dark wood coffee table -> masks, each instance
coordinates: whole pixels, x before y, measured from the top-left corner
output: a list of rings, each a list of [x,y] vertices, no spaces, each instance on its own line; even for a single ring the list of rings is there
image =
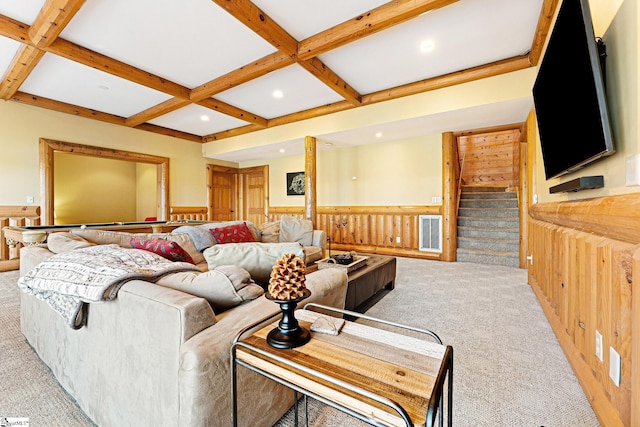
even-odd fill
[[[368,257],[366,265],[353,271],[348,274],[348,287],[345,305],[345,309],[363,313],[391,290],[394,288],[396,273],[396,258],[391,256],[372,254],[366,254],[362,253],[357,255]]]

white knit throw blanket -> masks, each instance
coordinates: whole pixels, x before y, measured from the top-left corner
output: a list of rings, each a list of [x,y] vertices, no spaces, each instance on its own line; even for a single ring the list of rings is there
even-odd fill
[[[138,249],[129,249],[113,244],[92,246],[57,254],[42,262],[24,276],[19,279],[18,284],[23,291],[47,302],[51,308],[62,316],[72,328],[79,329],[86,324],[86,304],[113,300],[121,286],[129,280],[142,279],[152,282],[169,273],[181,271],[199,271],[193,264],[182,262],[173,262],[151,252]]]

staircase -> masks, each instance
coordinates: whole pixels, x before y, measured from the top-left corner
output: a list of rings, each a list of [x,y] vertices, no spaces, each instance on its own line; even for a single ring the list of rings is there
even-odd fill
[[[458,216],[457,237],[457,261],[510,266],[519,268],[519,213],[517,196],[515,192],[506,192],[506,187],[462,186]]]

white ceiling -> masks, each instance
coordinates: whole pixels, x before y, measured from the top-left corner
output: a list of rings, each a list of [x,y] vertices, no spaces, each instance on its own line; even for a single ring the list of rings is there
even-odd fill
[[[211,0],[86,0],[58,37],[190,90],[241,68],[279,50]],[[460,0],[321,54],[316,58],[362,96],[493,62],[527,54],[531,49],[544,0]],[[48,51],[37,64],[19,88],[19,92],[59,101],[126,119],[175,96],[57,55]],[[295,63],[213,95],[214,99],[268,120],[344,101],[344,97],[299,65]],[[253,0],[253,4],[299,42],[387,3],[381,0]],[[531,105],[522,100],[488,108],[450,113],[443,117],[427,117],[385,125],[385,132],[411,138],[451,119],[470,129],[477,125],[496,125],[524,121]],[[193,103],[183,107],[151,119],[146,123],[203,138],[252,123]],[[33,24],[46,0],[1,0],[0,14],[29,26]],[[22,44],[9,37],[0,36],[0,73],[5,74]],[[333,135],[323,135],[321,139],[340,144],[360,144],[371,129],[354,130]],[[243,161],[254,159],[265,147],[247,152],[226,153],[224,160]],[[433,43],[434,49],[425,53],[420,50],[421,43],[429,40]],[[283,95],[279,100],[273,97],[274,90],[280,90]],[[49,0],[59,4],[63,0]]]

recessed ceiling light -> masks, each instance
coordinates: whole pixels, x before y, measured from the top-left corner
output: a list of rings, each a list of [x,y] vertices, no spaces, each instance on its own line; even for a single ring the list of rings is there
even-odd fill
[[[284,147],[283,149],[282,147],[279,151],[280,153],[284,153],[285,151]]]
[[[329,147],[335,145],[331,142],[325,142],[324,145]]]
[[[279,99],[283,98],[284,93],[280,90],[275,90],[272,92],[272,96],[277,99]]]
[[[378,132],[375,134],[376,138],[381,138],[382,136],[382,132]]]
[[[102,90],[106,90],[104,91],[110,90],[110,87],[106,85],[102,84],[97,86],[99,87],[98,88]]]
[[[200,118],[200,120],[204,122],[208,122],[210,120],[209,116],[205,115],[201,115]]]
[[[431,51],[435,48],[435,44],[434,40],[430,39],[424,39],[420,44],[420,51],[424,53],[430,52]]]

